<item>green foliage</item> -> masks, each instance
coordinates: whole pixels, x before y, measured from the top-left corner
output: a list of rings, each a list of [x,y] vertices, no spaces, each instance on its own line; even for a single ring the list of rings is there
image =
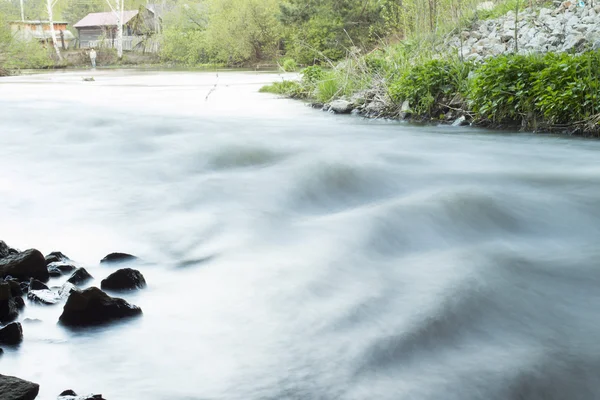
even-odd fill
[[[308,97],[304,87],[300,82],[283,80],[283,81],[274,83],[270,85],[265,86],[260,89],[260,92],[269,93],[280,94],[292,98],[303,98]]]
[[[403,101],[408,100],[413,111],[418,114],[430,114],[435,106],[444,99],[448,100],[455,95],[464,92],[467,86],[466,82],[471,68],[471,64],[463,63],[457,60],[446,60],[434,59],[421,64],[416,65],[410,68],[396,80],[390,84],[388,93],[393,101],[398,103]]]
[[[314,87],[319,81],[323,80],[325,74],[323,70],[320,66],[310,66],[303,69],[301,73],[302,77],[302,84],[309,87]]]
[[[551,123],[564,123],[583,120],[592,115],[600,113],[600,52],[589,52],[579,55],[549,55],[544,58],[545,68],[537,74],[533,87],[536,108],[541,115]]]
[[[472,109],[483,118],[492,120],[496,122],[511,121],[519,121],[534,111],[535,95],[533,91],[533,87],[538,74],[545,66],[544,58],[536,55],[504,55],[490,59],[476,70],[474,78],[470,81],[469,96],[469,101]]]
[[[21,41],[14,38],[11,32],[5,17],[0,14],[0,68],[5,69],[27,69],[48,68],[54,64],[50,54],[49,49],[45,49],[42,45],[35,41]]]
[[[289,58],[284,60],[281,66],[284,72],[295,72],[298,68],[298,66],[295,60],[291,58]]]

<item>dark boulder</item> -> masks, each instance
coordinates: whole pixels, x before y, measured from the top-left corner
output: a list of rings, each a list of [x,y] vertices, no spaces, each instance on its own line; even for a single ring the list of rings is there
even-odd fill
[[[11,291],[11,287],[8,282],[4,281],[0,281],[0,323],[5,323],[13,321],[17,318],[19,313],[19,309],[22,308],[18,299],[22,301],[22,297],[14,297]]]
[[[2,258],[7,257],[10,253],[10,249],[8,245],[3,241],[0,241],[0,258]]]
[[[60,252],[53,252],[45,256],[46,263],[47,265],[53,263],[57,262],[70,261],[69,257]]]
[[[146,282],[144,277],[139,270],[128,268],[124,268],[117,271],[108,276],[107,278],[101,281],[101,288],[105,290],[122,291],[140,289],[146,287]]]
[[[48,286],[38,280],[32,278],[30,281],[29,288],[30,292],[32,290],[48,290],[49,288]]]
[[[65,274],[73,271],[77,269],[77,267],[71,263],[65,262],[54,262],[50,264],[48,264],[48,269],[58,269],[61,273]]]
[[[54,267],[48,267],[48,272],[50,277],[53,278],[60,277],[63,275],[61,271],[58,268]]]
[[[2,394],[2,400],[34,400],[37,396],[39,392],[39,385],[22,379],[10,376],[0,375],[0,394]]]
[[[38,304],[45,305],[53,305],[58,303],[62,298],[56,293],[48,289],[43,289],[41,290],[30,290],[27,295],[27,298],[31,301]]]
[[[129,262],[138,260],[138,258],[137,257],[130,254],[124,253],[111,253],[104,257],[100,262],[101,263],[114,263]]]
[[[4,352],[4,351],[1,347],[0,350],[0,357]]]
[[[59,396],[57,400],[105,400],[102,396],[101,394],[93,394],[81,396],[77,395],[73,390],[64,390]]]
[[[19,282],[19,281],[16,280],[8,277],[4,280],[9,284],[12,296],[15,297],[22,296],[24,293]]]
[[[43,282],[47,282],[49,279],[49,274],[46,266],[46,262],[44,257],[38,250],[30,249],[17,254],[12,254],[0,259],[0,277],[4,278],[9,275],[21,281],[28,280],[31,278],[37,279]]]
[[[89,274],[85,268],[78,268],[71,276],[67,281],[75,285],[83,284],[92,279],[94,278]]]
[[[70,294],[64,307],[63,312],[59,319],[62,324],[69,326],[85,326],[103,324],[111,321],[140,315],[143,311],[138,307],[129,303],[123,299],[111,297],[97,287],[91,287],[83,291],[75,291]]]
[[[22,342],[23,338],[23,333],[21,324],[17,322],[13,322],[0,329],[0,343],[8,345],[16,345]]]
[[[20,282],[20,287],[23,294],[27,293],[29,289],[29,282],[25,281],[24,282]]]

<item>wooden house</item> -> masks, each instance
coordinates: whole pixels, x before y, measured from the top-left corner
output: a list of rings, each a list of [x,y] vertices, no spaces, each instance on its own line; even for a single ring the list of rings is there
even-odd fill
[[[113,12],[103,12],[99,13],[90,13],[80,21],[73,25],[77,29],[80,48],[102,47],[107,48],[116,48],[117,30],[117,15]],[[145,41],[157,32],[160,19],[155,17],[154,12],[146,7],[139,10],[128,10],[123,12],[123,50],[138,50]]]
[[[30,41],[34,40],[46,45],[52,43],[52,40],[49,21],[30,20],[26,21],[11,21],[10,24],[11,31],[14,37],[20,40]],[[53,23],[54,27],[55,33],[59,46],[66,50],[70,47],[75,38],[71,32],[67,30],[68,23],[63,21],[56,21]]]

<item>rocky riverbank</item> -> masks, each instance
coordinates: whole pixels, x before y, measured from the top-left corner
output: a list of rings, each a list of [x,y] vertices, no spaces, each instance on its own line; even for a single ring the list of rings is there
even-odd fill
[[[313,107],[335,113],[353,113],[370,118],[384,118],[529,131],[594,136],[600,135],[600,31],[599,6],[581,5],[564,2],[553,8],[528,8],[518,12],[510,11],[501,17],[485,20],[475,19],[467,29],[456,29],[457,33],[419,43],[430,48],[424,50],[411,40],[363,55],[350,54],[348,59],[329,70],[312,67],[305,69],[299,82],[282,81],[266,87],[262,91],[284,94],[289,97],[309,99]]]
[[[103,290],[116,293],[126,291],[143,289],[146,285],[145,278],[139,270],[128,268],[121,268],[107,276],[101,283],[102,290],[93,286],[84,287],[95,278],[82,266],[60,252],[53,252],[45,256],[35,248],[22,251],[15,249],[0,240],[0,345],[17,349],[21,346],[26,333],[22,327],[20,315],[24,307],[44,307],[64,304],[62,314],[57,322],[70,329],[106,324],[123,319],[139,316],[143,313],[140,308],[118,297],[112,297]],[[0,396],[2,400],[34,400],[39,393],[39,385],[14,377],[0,375]],[[134,263],[139,261],[135,256],[123,253],[111,253],[101,260],[100,264]],[[101,395],[78,396],[71,389],[59,394],[58,400],[83,400],[102,399]],[[56,281],[62,281],[65,277],[69,278],[60,285],[52,285]],[[0,357],[3,352],[0,348]]]

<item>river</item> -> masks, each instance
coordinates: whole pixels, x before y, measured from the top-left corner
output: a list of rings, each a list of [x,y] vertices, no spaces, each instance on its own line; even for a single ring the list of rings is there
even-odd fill
[[[276,74],[232,72],[79,71],[0,79],[0,239],[20,249],[60,250],[85,267],[99,281],[116,269],[97,264],[105,254],[116,251],[135,253],[148,263],[140,266],[149,288],[123,297],[144,309],[142,318],[74,333],[56,324],[63,307],[28,305],[22,315],[24,343],[0,356],[0,372],[40,383],[40,400],[53,399],[65,389],[103,394],[108,400],[275,400],[286,399],[401,400],[587,400],[600,398],[600,141],[488,132],[462,127],[420,126],[321,113],[299,102],[257,92],[261,85],[279,78]]]

